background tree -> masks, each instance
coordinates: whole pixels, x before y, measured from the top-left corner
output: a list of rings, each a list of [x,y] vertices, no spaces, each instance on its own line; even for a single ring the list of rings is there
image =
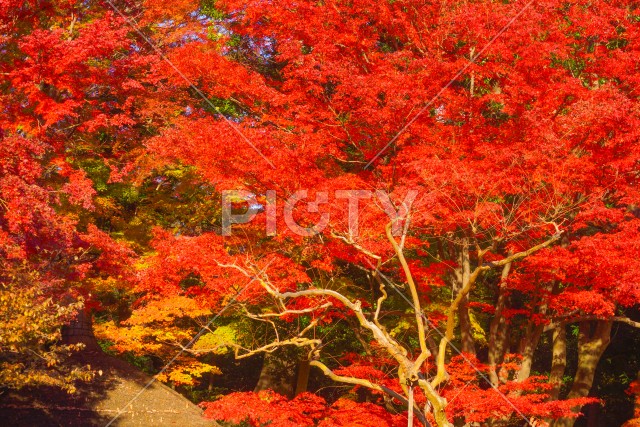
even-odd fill
[[[296,356],[359,395],[398,414],[409,407],[423,424],[449,425],[459,422],[509,423],[512,417],[552,416],[560,426],[573,423],[566,417],[587,402],[597,364],[609,342],[612,322],[637,325],[628,315],[638,304],[637,261],[631,256],[638,248],[638,110],[637,105],[638,5],[620,1],[523,3],[466,2],[448,3],[336,1],[314,3],[177,1],[169,5],[151,0],[137,4],[115,2],[116,14],[104,3],[19,3],[1,8],[5,114],[0,125],[8,147],[2,179],[3,229],[10,247],[2,255],[10,263],[24,260],[51,285],[44,294],[104,302],[100,333],[118,351],[152,356],[162,365],[174,351],[189,350],[163,379],[187,385],[215,371],[214,354],[232,349],[240,359],[293,346]],[[262,211],[251,224],[234,227],[231,237],[222,234],[219,220],[223,190],[244,190],[255,194]],[[294,234],[285,218],[290,210],[301,227],[312,226],[327,212],[331,219],[319,235]],[[226,334],[211,326],[192,347],[186,348],[191,336],[224,306]],[[323,192],[333,198],[315,214],[304,207]],[[553,358],[547,369],[535,372],[537,348]],[[344,355],[331,341],[350,337],[355,355]],[[264,217],[275,208],[277,235],[267,234]],[[574,373],[563,353],[572,344],[579,350]],[[346,197],[360,198],[357,228]],[[559,386],[568,371],[574,378],[568,391]],[[362,197],[361,190],[383,190],[383,196]],[[293,207],[283,202],[295,193],[302,200]],[[563,337],[577,323],[577,340]],[[272,207],[269,191],[275,191],[278,203]],[[240,198],[233,209],[247,206]]]
[[[115,240],[108,234],[110,230],[98,221],[108,200],[99,197],[100,183],[91,180],[91,165],[110,163],[128,149],[123,141],[110,139],[106,130],[110,127],[122,129],[125,135],[135,120],[127,115],[133,110],[125,105],[141,86],[124,77],[145,66],[142,55],[132,55],[123,22],[103,9],[95,10],[92,3],[26,2],[4,2],[0,7],[0,67],[3,78],[0,88],[0,97],[3,105],[0,120],[0,281],[4,298],[11,294],[16,299],[3,299],[5,308],[3,323],[9,336],[3,336],[1,357],[7,370],[3,385],[33,385],[47,382],[73,390],[74,384],[67,382],[80,375],[59,375],[61,356],[79,346],[63,346],[58,342],[61,324],[72,321],[77,310],[91,311],[99,304],[95,296],[106,287],[127,288],[134,281],[130,268],[134,254],[127,243]]]
[[[638,74],[632,59],[637,53],[637,24],[633,5],[613,2],[533,5],[520,15],[523,4],[461,3],[443,10],[439,4],[340,2],[286,6],[277,2],[202,4],[196,14],[186,2],[170,11],[150,3],[137,23],[153,26],[162,20],[154,42],[173,46],[165,55],[185,75],[167,79],[171,94],[186,86],[184,77],[194,83],[180,100],[185,112],[149,143],[150,152],[170,160],[191,163],[218,191],[244,188],[262,197],[272,188],[283,198],[305,188],[311,201],[319,191],[386,189],[398,206],[410,188],[421,190],[411,212],[411,226],[400,242],[384,234],[387,218],[375,201],[362,201],[357,234],[334,202],[328,208],[333,218],[321,236],[302,238],[287,231],[281,215],[276,238],[268,238],[258,220],[227,238],[210,233],[189,237],[158,234],[158,254],[140,286],[160,299],[185,294],[178,283],[190,274],[203,281],[200,300],[221,308],[247,279],[258,278],[237,300],[258,321],[304,314],[296,334],[280,338],[278,324],[262,344],[238,349],[239,357],[283,345],[311,346],[312,363],[334,379],[380,391],[380,384],[353,374],[341,375],[320,360],[322,345],[312,331],[325,318],[356,318],[368,343],[371,338],[394,359],[398,391],[407,395],[406,379],[419,383],[439,425],[446,425],[444,385],[452,381],[447,344],[456,341],[462,351],[487,358],[492,385],[527,384],[540,335],[559,317],[570,322],[593,316],[600,321],[593,331],[584,323],[582,352],[591,362],[580,362],[577,375],[581,390],[570,397],[586,396],[595,361],[606,346],[609,325],[619,310],[637,304],[637,281],[625,281],[627,300],[613,298],[608,310],[596,312],[582,303],[600,292],[588,278],[606,272],[604,265],[584,264],[584,274],[573,274],[571,287],[543,277],[555,272],[548,266],[519,263],[534,253],[566,266],[561,248],[588,256],[578,248],[606,239],[628,226],[630,243],[636,240],[637,110],[633,89]],[[383,302],[399,306],[399,297],[384,277],[403,286],[415,320],[400,339],[388,334],[406,319],[386,313]],[[500,379],[498,367],[510,351],[521,355],[518,374]],[[557,316],[555,304],[571,300],[571,317]],[[298,211],[300,224],[311,225],[318,217]],[[622,276],[634,278],[637,265],[625,262]],[[590,255],[616,263],[615,250]],[[593,333],[600,344],[593,356],[587,352]],[[430,325],[419,310],[429,302]],[[160,62],[157,72],[169,75],[170,65]],[[509,22],[508,36],[492,39]],[[488,316],[473,312],[473,307],[486,307]],[[524,392],[514,390],[510,398],[514,403]],[[436,335],[433,325],[443,328],[444,338]],[[482,404],[473,400],[473,408],[480,412]],[[512,407],[498,418],[515,413]],[[461,69],[456,81],[447,81]],[[612,283],[604,279],[602,291]]]

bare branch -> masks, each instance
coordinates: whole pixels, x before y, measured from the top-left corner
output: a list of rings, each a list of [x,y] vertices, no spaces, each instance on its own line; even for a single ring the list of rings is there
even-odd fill
[[[381,257],[370,251],[353,241],[349,239],[344,236],[337,234],[332,231],[331,236],[340,240],[353,247],[362,253],[366,255],[379,261],[381,260]]]
[[[611,321],[616,322],[623,323],[635,328],[640,328],[640,322],[636,321],[624,316],[616,316],[608,318],[603,318],[596,316],[580,316],[573,318],[568,318],[564,316],[545,326],[544,331],[546,332],[553,329],[560,323],[574,323],[586,321]]]
[[[426,344],[426,337],[424,321],[421,314],[422,312],[418,294],[410,269],[402,251],[392,234],[392,227],[393,223],[389,222],[386,227],[385,231],[388,239],[392,245],[396,253],[404,271],[411,294],[415,313],[416,322],[418,329],[418,338],[421,352],[414,364],[414,372],[410,372],[409,374],[412,379],[417,379],[417,373],[424,362],[431,354]]]
[[[327,302],[323,304],[318,306],[317,306],[304,309],[294,310],[287,309],[281,312],[275,313],[269,313],[259,314],[247,313],[248,316],[255,319],[262,319],[272,317],[281,317],[286,315],[290,315],[303,314],[310,313],[333,306],[332,302]]]
[[[315,366],[322,370],[323,373],[334,381],[354,385],[358,385],[382,392],[384,392],[383,388],[379,385],[371,382],[367,380],[353,377],[348,377],[335,374],[335,373],[324,364],[318,360],[314,360],[310,362],[310,366]]]
[[[480,268],[483,270],[487,270],[493,267],[498,267],[503,266],[514,261],[524,258],[540,250],[549,246],[553,243],[560,239],[563,232],[559,231],[550,238],[544,242],[533,247],[525,251],[519,252],[509,256],[501,260],[493,262],[484,263]]]
[[[552,237],[541,243],[526,250],[508,256],[498,261],[485,263],[475,268],[466,281],[450,305],[448,311],[446,332],[440,343],[437,362],[437,373],[431,384],[434,388],[448,378],[445,366],[445,352],[447,343],[453,340],[455,323],[455,314],[459,305],[465,296],[469,293],[475,282],[481,273],[494,267],[501,267],[528,256],[550,245],[560,239],[562,232],[554,222],[557,232]],[[482,254],[486,253],[486,248]]]

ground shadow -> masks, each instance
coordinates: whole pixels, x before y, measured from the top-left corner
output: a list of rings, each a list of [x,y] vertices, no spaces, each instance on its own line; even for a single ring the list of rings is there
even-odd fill
[[[100,372],[91,383],[79,384],[77,393],[70,395],[63,391],[50,387],[41,387],[22,390],[18,392],[6,390],[0,397],[0,424],[15,427],[61,426],[65,427],[86,426],[106,426],[122,408],[126,408],[112,425],[116,427],[151,426],[216,426],[214,422],[202,418],[200,409],[178,393],[159,383],[155,382],[130,404],[129,403],[151,378],[124,361],[97,351],[84,351],[74,355],[71,363],[90,364],[93,371]]]

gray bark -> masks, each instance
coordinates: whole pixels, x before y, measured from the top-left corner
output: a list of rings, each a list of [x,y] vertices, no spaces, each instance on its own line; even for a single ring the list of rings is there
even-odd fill
[[[297,365],[297,360],[289,355],[285,349],[279,349],[274,352],[265,354],[263,363],[258,382],[254,390],[256,393],[263,390],[272,390],[281,395],[291,398],[294,396]]]

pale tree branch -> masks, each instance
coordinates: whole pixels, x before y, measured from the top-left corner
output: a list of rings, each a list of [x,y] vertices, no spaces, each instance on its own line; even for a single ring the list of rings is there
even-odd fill
[[[327,302],[323,304],[318,306],[303,309],[293,310],[289,309],[276,313],[271,313],[255,314],[247,312],[249,316],[255,319],[263,319],[273,317],[282,317],[288,315],[295,315],[311,313],[334,306],[331,302]]]
[[[351,246],[360,252],[376,260],[377,264],[372,273],[371,273],[379,286],[382,296],[378,298],[376,309],[373,320],[376,326],[387,335],[387,338],[392,339],[388,335],[385,328],[379,323],[379,316],[383,302],[387,299],[388,295],[385,289],[385,285],[380,279],[378,275],[378,271],[382,262],[382,257],[370,251],[344,236],[331,232],[332,236],[342,241]]]
[[[570,323],[576,323],[586,321],[611,321],[616,322],[623,323],[635,328],[640,328],[640,321],[635,321],[625,316],[615,316],[607,318],[603,318],[596,316],[577,316],[579,317],[562,318],[561,320],[559,319],[545,326],[544,331],[546,332],[555,328],[558,324],[563,323],[569,324]]]
[[[413,380],[417,379],[417,374],[422,364],[431,354],[426,344],[426,338],[425,327],[422,315],[421,307],[417,290],[412,274],[404,255],[403,251],[398,244],[392,234],[392,229],[393,223],[389,222],[386,227],[385,231],[388,239],[392,245],[400,262],[406,277],[412,298],[418,332],[418,339],[421,351],[421,352],[415,362],[415,369],[408,373]]]
[[[423,319],[421,314],[417,291],[415,284],[402,250],[391,234],[390,225],[387,229],[387,234],[402,265],[416,306],[416,321],[418,322],[421,353],[415,361],[408,357],[408,350],[387,333],[385,329],[378,321],[380,311],[379,306],[373,315],[374,320],[369,320],[363,310],[359,300],[353,301],[342,293],[330,289],[316,288],[282,292],[270,282],[268,277],[264,275],[257,279],[266,292],[275,299],[281,312],[270,315],[264,313],[253,317],[264,321],[287,314],[286,300],[304,297],[332,298],[338,301],[351,311],[361,326],[372,334],[373,338],[398,364],[398,378],[403,388],[407,393],[407,384],[420,387],[429,401],[438,426],[445,427],[453,426],[447,419],[444,410],[447,401],[426,381],[418,382],[421,366],[430,354],[426,342]],[[278,340],[254,349],[248,349],[236,344],[228,344],[234,348],[237,359],[245,358],[258,353],[271,352],[283,346],[311,347],[311,353],[314,359],[318,357],[318,349],[322,344],[321,340],[302,337],[306,332],[315,325],[316,319],[296,337],[284,340]],[[326,372],[331,372],[333,378],[342,382],[357,385],[361,385],[385,392],[381,386],[357,378],[337,376],[326,367]],[[313,312],[322,307],[328,307],[330,301],[326,301],[314,308],[298,310],[307,313]],[[226,266],[240,271],[244,274],[249,275],[248,271],[234,264]],[[322,369],[323,365],[315,359],[311,364]],[[380,306],[386,297],[383,291],[383,296],[379,299],[378,304]],[[380,258],[373,257],[380,266]],[[212,349],[202,349],[198,352],[203,352]]]
[[[324,375],[337,382],[365,387],[367,388],[385,393],[405,404],[409,404],[407,398],[384,386],[373,383],[369,380],[352,377],[348,377],[335,374],[334,372],[323,363],[317,360],[313,360],[309,364],[318,368],[322,371]],[[431,427],[431,425],[419,410],[416,415],[425,427]]]
[[[321,340],[299,337],[295,337],[282,341],[275,341],[264,346],[250,350],[245,349],[240,346],[233,344],[229,345],[235,348],[235,359],[241,359],[249,357],[259,353],[270,353],[281,347],[292,345],[298,347],[303,347],[307,346],[316,347],[321,344]],[[241,353],[239,352],[243,349],[245,352]]]
[[[524,258],[536,252],[549,246],[560,239],[563,231],[559,231],[547,240],[527,250],[516,253],[498,261],[491,262],[485,263],[478,268],[483,270],[487,270],[494,267],[498,267],[503,266],[514,261]]]
[[[353,247],[364,254],[379,261],[382,260],[380,256],[368,250],[357,243],[346,237],[342,235],[336,233],[332,231],[331,236],[340,240]]]
[[[463,284],[462,288],[458,293],[448,308],[447,323],[445,335],[441,340],[439,348],[437,364],[437,372],[431,384],[434,388],[448,378],[445,365],[445,352],[447,344],[454,338],[455,314],[461,302],[470,291],[480,274],[485,271],[495,267],[501,267],[526,257],[536,252],[549,246],[561,238],[562,232],[556,224],[552,222],[557,232],[551,237],[545,241],[526,250],[508,256],[498,261],[485,263],[476,267]],[[479,255],[484,255],[488,249],[483,249]]]
[[[198,349],[190,349],[184,348],[182,349],[194,354],[212,352],[217,350],[221,347],[230,347],[234,348],[234,354],[236,359],[241,359],[249,357],[259,353],[271,353],[281,347],[294,345],[292,346],[301,347],[310,346],[314,349],[322,343],[320,339],[305,338],[304,335],[316,326],[319,319],[315,319],[295,337],[285,340],[277,340],[263,346],[253,349],[248,349],[235,343],[230,342],[226,342],[218,346],[212,348]]]

